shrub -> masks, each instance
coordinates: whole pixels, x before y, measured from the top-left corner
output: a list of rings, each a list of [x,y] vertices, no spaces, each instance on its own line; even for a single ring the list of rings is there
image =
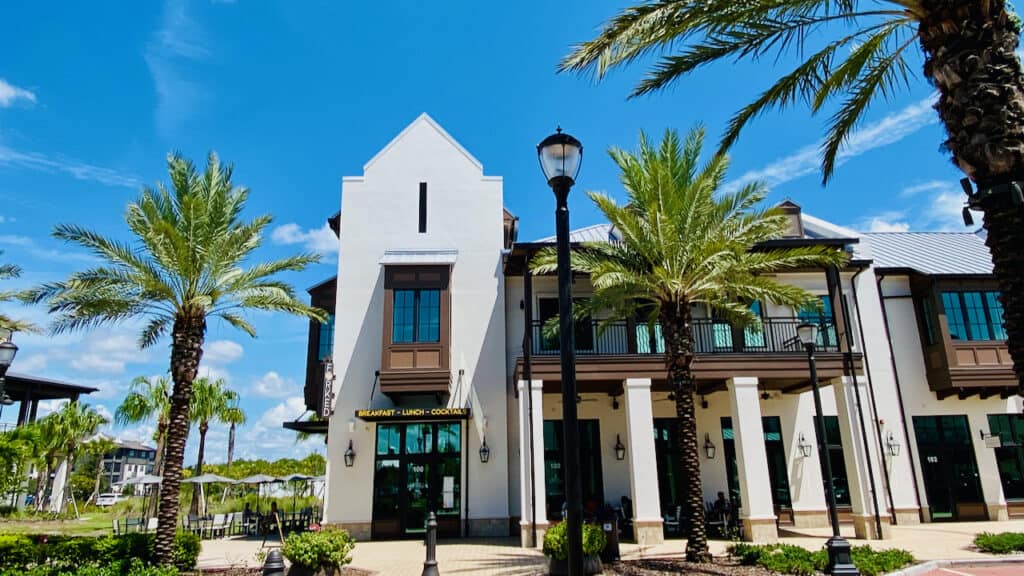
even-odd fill
[[[796,576],[810,576],[818,572],[824,572],[828,562],[827,551],[823,549],[812,552],[797,546],[776,544],[772,545],[756,545],[744,543],[739,543],[728,547],[728,553],[745,565],[758,565],[777,573],[792,574]],[[854,564],[863,576],[876,576],[896,570],[915,562],[914,557],[907,551],[896,549],[876,551],[866,545],[851,548],[851,557]]]
[[[282,554],[292,563],[313,570],[327,570],[340,568],[351,562],[350,554],[355,546],[355,542],[347,531],[338,529],[330,529],[317,532],[306,532],[288,535],[282,548]]]
[[[554,525],[545,532],[543,543],[543,550],[544,554],[557,560],[566,560],[568,556],[568,545],[565,521]],[[584,555],[597,555],[603,550],[606,544],[606,537],[603,531],[599,526],[584,524],[582,528],[583,548]]]
[[[1002,532],[1004,533],[992,533],[984,532],[974,537],[974,543],[981,551],[992,554],[1007,554],[1019,551],[1024,551],[1024,533]]]
[[[38,562],[39,554],[39,550],[35,542],[26,536],[20,535],[0,534],[0,570],[11,568],[21,568]]]
[[[175,536],[174,547],[174,561],[175,565],[179,570],[186,571],[191,571],[196,567],[197,561],[201,548],[201,541],[199,536],[192,533],[180,532]]]

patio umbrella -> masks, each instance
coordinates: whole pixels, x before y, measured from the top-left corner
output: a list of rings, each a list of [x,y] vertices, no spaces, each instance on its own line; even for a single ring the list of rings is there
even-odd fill
[[[288,483],[301,481],[306,482],[313,479],[313,477],[308,475],[297,473],[293,473],[277,479],[281,481]],[[296,510],[296,496],[294,488],[293,491],[293,504],[292,513],[294,514]]]
[[[199,484],[199,488],[202,492],[202,508],[200,511],[200,515],[205,514],[206,510],[206,503],[205,492],[203,488],[203,484],[216,483],[222,483],[231,484],[236,483],[234,479],[211,473],[206,473],[199,476],[194,477],[181,481],[184,483],[188,483]]]
[[[234,484],[253,484],[257,485],[257,513],[259,513],[259,508],[261,485],[279,481],[277,478],[263,474],[256,474],[251,476],[250,476],[234,481]]]

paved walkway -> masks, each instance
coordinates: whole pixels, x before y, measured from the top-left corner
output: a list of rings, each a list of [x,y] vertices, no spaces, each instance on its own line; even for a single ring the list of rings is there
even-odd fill
[[[936,523],[911,526],[892,526],[892,539],[879,541],[851,540],[852,545],[870,544],[874,548],[900,548],[908,550],[921,561],[948,559],[988,559],[992,558],[973,549],[971,543],[975,534],[985,531],[998,532],[1009,531],[1024,532],[1024,519],[1005,522]],[[547,562],[538,550],[524,549],[518,546],[518,539],[441,540],[436,551],[442,574],[454,574],[528,576],[543,570]],[[358,542],[353,555],[352,566],[390,576],[420,576],[424,557],[424,545],[419,541]],[[256,555],[261,548],[262,539],[231,538],[204,541],[199,561],[200,568],[234,566],[259,566]],[[642,548],[634,544],[623,543],[621,552],[624,559],[651,558],[680,555],[685,546],[685,540],[670,540],[661,545]],[[802,546],[812,550],[821,548],[831,532],[827,529],[790,529],[782,534],[781,542]],[[1012,574],[1024,574],[1024,565],[988,566],[965,569],[958,565],[947,569],[955,572],[931,572],[927,576],[956,576],[956,572],[973,576],[1008,576]],[[729,543],[724,541],[711,541],[711,552],[716,555],[723,555]],[[843,536],[853,539],[853,527],[843,525]]]

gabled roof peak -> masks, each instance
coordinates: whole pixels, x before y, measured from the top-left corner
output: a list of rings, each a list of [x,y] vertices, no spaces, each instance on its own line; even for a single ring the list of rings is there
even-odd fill
[[[414,120],[409,124],[394,138],[366,163],[363,168],[364,175],[377,160],[384,156],[393,148],[409,133],[419,126],[424,125],[428,126],[441,136],[478,169],[482,172],[483,168],[482,164],[473,156],[446,131],[431,117],[424,111]]]

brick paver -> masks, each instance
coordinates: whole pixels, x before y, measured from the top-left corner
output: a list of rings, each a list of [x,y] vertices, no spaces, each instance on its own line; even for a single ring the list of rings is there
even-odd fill
[[[843,533],[855,545],[869,544],[875,548],[900,548],[908,550],[920,561],[993,558],[973,549],[971,543],[975,534],[983,531],[1000,532],[1005,531],[1024,532],[1024,519],[1004,522],[939,523],[892,527],[892,539],[876,541],[854,540],[852,526],[843,526]],[[530,576],[543,570],[547,561],[539,551],[519,547],[518,539],[442,540],[438,546],[437,557],[442,574],[453,574]],[[352,566],[390,576],[420,576],[425,555],[424,544],[419,541],[387,541],[383,542],[359,542],[354,550]],[[260,549],[262,540],[231,538],[204,541],[199,564],[201,568],[232,566],[257,566],[256,554]],[[679,556],[685,548],[685,540],[670,540],[661,545],[642,548],[634,544],[623,543],[621,550],[624,559],[652,558],[662,556]],[[956,576],[957,572],[973,576],[1007,576],[1024,574],[1024,564],[964,568],[958,565],[947,568],[947,572],[932,572],[928,576]],[[827,529],[791,529],[784,532],[781,541],[814,550],[821,548],[831,532]],[[728,542],[711,541],[711,552],[716,555],[724,555]]]

